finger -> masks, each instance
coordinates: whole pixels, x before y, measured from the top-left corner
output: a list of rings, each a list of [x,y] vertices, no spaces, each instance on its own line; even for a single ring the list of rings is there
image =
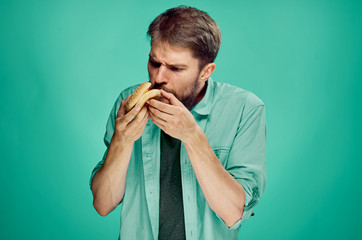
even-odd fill
[[[126,114],[126,110],[125,106],[128,100],[131,95],[129,95],[125,100],[124,98],[121,102],[121,105],[118,110],[117,113],[117,117],[121,117],[125,115]]]
[[[159,127],[159,128],[163,130],[165,129],[165,125],[167,123],[163,120],[159,118],[151,112],[150,113],[150,117],[153,123]]]
[[[155,115],[159,118],[165,121],[165,122],[169,121],[172,116],[168,113],[163,112],[152,106],[150,104],[148,108],[151,113]]]
[[[143,133],[144,130],[149,118],[149,113],[147,113],[141,121],[138,126],[138,130]]]
[[[131,122],[135,121],[139,121],[138,122],[142,120],[144,118],[148,111],[147,112],[147,107],[142,107],[138,114],[136,116]]]
[[[184,105],[171,93],[169,93],[163,90],[161,90],[161,93],[162,97],[166,98],[170,103],[171,105],[182,106]]]
[[[170,101],[167,99],[161,96],[158,100],[161,102],[168,104],[170,104]]]
[[[123,121],[126,125],[127,124],[133,120],[140,111],[141,109],[141,108],[137,106],[130,110],[127,114],[124,115]]]
[[[167,113],[173,115],[175,112],[174,106],[170,105],[171,104],[164,103],[154,99],[151,99],[147,101],[148,105],[153,107],[165,113]]]
[[[148,120],[150,116],[149,112],[147,110],[146,113],[142,121],[142,126],[145,126],[148,121]]]
[[[149,114],[146,107],[143,107],[139,113],[127,126],[127,128],[139,128],[141,124],[142,127],[145,120],[146,121],[147,121],[149,116]]]

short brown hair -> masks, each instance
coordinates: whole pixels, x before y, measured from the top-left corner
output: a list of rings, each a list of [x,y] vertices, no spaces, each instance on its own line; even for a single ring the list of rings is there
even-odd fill
[[[154,19],[150,25],[147,34],[147,36],[151,38],[151,44],[155,41],[167,42],[172,45],[188,48],[193,52],[194,57],[200,59],[200,70],[208,63],[214,62],[220,47],[221,41],[221,34],[217,24],[207,13],[192,7],[181,6],[179,7],[169,9]]]

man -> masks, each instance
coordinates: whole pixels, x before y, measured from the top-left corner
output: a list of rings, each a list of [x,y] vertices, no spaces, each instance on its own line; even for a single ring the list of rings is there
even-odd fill
[[[218,26],[205,12],[189,7],[180,7],[168,10],[156,18],[149,27],[148,31],[151,41],[148,66],[150,81],[155,88],[162,89],[162,101],[152,99],[141,109],[135,108],[126,114],[125,103],[137,86],[130,87],[122,92],[114,105],[109,118],[104,139],[107,149],[102,160],[94,169],[90,181],[94,199],[94,207],[100,215],[105,216],[113,210],[118,204],[122,202],[121,217],[120,239],[237,239],[240,226],[252,213],[264,190],[266,180],[265,159],[265,147],[266,135],[265,112],[263,102],[250,92],[226,84],[214,82],[210,77],[215,68],[215,60],[221,41],[221,36]]]

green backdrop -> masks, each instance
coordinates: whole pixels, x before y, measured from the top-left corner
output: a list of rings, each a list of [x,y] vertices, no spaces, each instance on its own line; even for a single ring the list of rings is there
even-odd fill
[[[362,1],[318,1],[314,0],[290,1],[277,0],[221,1],[200,0],[190,1],[125,1],[35,0],[31,1],[3,0],[0,4],[0,105],[1,157],[0,239],[117,239],[119,231],[119,207],[107,217],[100,217],[92,207],[92,197],[88,182],[92,169],[101,158],[105,149],[102,140],[109,112],[120,91],[130,85],[148,80],[146,67],[149,45],[145,35],[148,25],[158,14],[171,7],[186,4],[205,10],[217,21],[222,31],[223,41],[216,63],[217,67],[213,75],[216,81],[227,82],[251,91],[266,103],[268,131],[267,158],[268,182],[265,193],[255,211],[255,215],[242,226],[239,239],[361,239],[362,208],[361,167],[361,81]]]

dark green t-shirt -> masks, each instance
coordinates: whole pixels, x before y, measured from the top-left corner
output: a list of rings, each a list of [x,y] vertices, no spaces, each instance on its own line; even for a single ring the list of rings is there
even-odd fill
[[[184,213],[182,191],[180,161],[180,149],[181,141],[172,137],[161,131],[161,150],[160,173],[160,200],[159,223],[159,240],[168,240],[170,239],[175,240],[182,239],[182,240],[186,239],[185,232]]]

